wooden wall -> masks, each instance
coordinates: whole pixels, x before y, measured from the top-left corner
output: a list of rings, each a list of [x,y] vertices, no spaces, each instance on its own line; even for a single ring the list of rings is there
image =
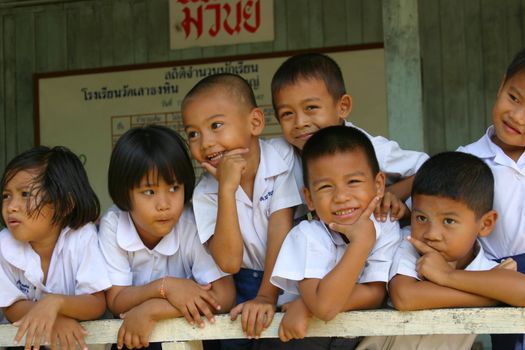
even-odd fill
[[[379,42],[383,41],[382,0],[275,0],[275,41],[271,43],[247,44],[209,48],[196,48],[173,51],[169,50],[168,34],[168,0],[0,0],[0,172],[12,156],[33,145],[33,107],[32,74],[36,73],[177,60],[265,52],[271,52]],[[479,138],[489,123],[491,109],[500,79],[513,54],[525,45],[525,0],[418,0],[419,28],[423,90],[423,118],[425,134],[425,148],[430,153],[451,149]]]
[[[420,40],[421,44],[423,87],[423,108],[425,127],[425,137],[427,152],[434,153],[445,150],[455,150],[458,146],[478,140],[491,122],[491,111],[498,87],[507,66],[516,52],[525,46],[525,0],[419,0]]]
[[[20,0],[14,1],[0,0],[0,172],[13,156],[33,145],[33,117],[32,74],[37,73],[78,69],[234,55],[381,42],[383,37],[381,9],[381,0],[274,0],[275,16],[275,41],[270,43],[248,44],[210,48],[195,48],[173,51],[169,50],[168,15],[168,0],[92,0],[76,1]]]

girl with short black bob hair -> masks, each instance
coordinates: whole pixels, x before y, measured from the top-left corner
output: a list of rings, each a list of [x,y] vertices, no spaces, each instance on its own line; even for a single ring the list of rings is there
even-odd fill
[[[79,158],[67,148],[38,146],[16,156],[7,166],[1,180],[2,200],[1,205],[2,223],[7,227],[0,232],[0,303],[8,320],[18,327],[13,343],[17,345],[26,334],[25,348],[38,349],[43,340],[53,348],[59,346],[64,349],[87,348],[84,340],[85,332],[77,321],[98,319],[104,312],[106,304],[104,290],[111,286],[98,245],[96,227],[92,222],[99,216],[99,202],[89,183],[87,175]]]
[[[115,315],[126,315],[118,333],[117,349],[150,347],[149,339],[154,323],[163,318],[184,317],[192,324],[204,325],[201,314],[213,322],[213,312],[228,312],[233,302],[235,294],[232,278],[220,270],[199,240],[190,201],[195,183],[193,168],[183,140],[176,132],[164,126],[152,125],[130,129],[118,140],[112,153],[108,174],[109,193],[115,204],[102,216],[99,232],[99,242],[113,286],[106,293],[108,308]],[[152,344],[150,349],[160,348],[159,344]]]
[[[150,170],[155,169],[157,179],[148,179],[154,183],[159,181],[158,176],[162,177],[166,183],[178,183],[184,185],[184,203],[187,204],[192,197],[195,180],[195,176],[191,162],[186,149],[185,141],[172,129],[157,125],[149,125],[144,127],[132,128],[119,139],[114,148],[111,157],[108,174],[108,188],[110,196],[119,209],[129,212],[132,208],[130,196],[130,189],[137,187],[145,176],[150,175]]]

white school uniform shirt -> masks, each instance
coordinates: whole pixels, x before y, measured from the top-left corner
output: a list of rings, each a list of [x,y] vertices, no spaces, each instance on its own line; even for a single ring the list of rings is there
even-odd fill
[[[255,178],[253,192],[253,202],[246,194],[240,186],[237,190],[235,196],[240,227],[244,245],[242,267],[257,270],[264,271],[267,241],[268,221],[271,214],[281,209],[294,207],[302,203],[293,175],[289,170],[293,168],[293,148],[285,147],[276,147],[263,140],[259,140],[260,150],[260,161]],[[195,189],[193,197],[193,205],[199,236],[202,243],[206,242],[214,233],[217,216],[218,204],[218,181],[208,173],[205,173]]]
[[[470,350],[476,338],[475,334],[462,335],[461,333],[454,335],[426,335],[365,337],[355,350],[378,350],[382,349],[397,350],[424,350],[428,349],[451,350]],[[416,268],[417,261],[421,256],[409,241],[403,240],[396,251],[390,272],[390,280],[397,274],[408,276],[420,280]],[[477,246],[479,250],[476,256],[472,261],[464,270],[477,271],[490,270],[498,264],[491,260],[486,256],[482,246],[477,242]]]
[[[341,259],[347,248],[347,244],[343,239],[340,234],[329,229],[322,221],[316,220],[308,221],[304,220],[290,231],[285,240],[280,251],[270,280],[272,284],[291,294],[299,295],[298,281],[308,278],[314,278],[321,279],[333,269]],[[381,282],[388,282],[390,266],[396,249],[401,239],[398,221],[393,222],[388,219],[385,223],[378,222],[371,214],[371,218],[376,232],[376,242],[369,255],[358,279],[358,283]]]
[[[200,284],[210,283],[226,275],[217,266],[200,242],[196,232],[196,227],[191,208],[185,208],[173,230],[161,239],[159,243],[151,250],[144,245],[128,212],[119,210],[116,206],[112,206],[102,218],[99,231],[99,244],[106,263],[112,285],[123,286],[141,286],[165,276],[171,276],[180,278],[193,279]]]
[[[482,159],[491,169],[495,180],[493,208],[498,212],[498,218],[495,227],[490,235],[480,239],[487,255],[494,259],[525,253],[525,153],[515,162],[505,154],[501,148],[495,144],[491,139],[494,134],[494,127],[490,126],[483,137],[474,143],[458,148],[458,151],[472,154]]]
[[[44,275],[41,266],[40,256],[34,251],[29,243],[17,241],[7,229],[0,231],[0,293],[0,307],[7,307],[19,300],[39,301],[44,293],[68,295],[82,295],[95,293],[111,287],[104,262],[98,247],[96,229],[93,224],[88,224],[76,230],[67,227],[62,230],[55,245],[52,255],[45,284],[43,283]]]
[[[417,261],[421,256],[414,247],[408,240],[403,240],[396,251],[390,272],[390,280],[396,275],[398,274],[411,277],[420,280],[416,268]],[[498,265],[498,263],[492,260],[487,257],[483,248],[480,244],[479,245],[479,239],[476,244],[480,248],[476,256],[472,261],[464,270],[471,271],[480,271],[489,270]]]

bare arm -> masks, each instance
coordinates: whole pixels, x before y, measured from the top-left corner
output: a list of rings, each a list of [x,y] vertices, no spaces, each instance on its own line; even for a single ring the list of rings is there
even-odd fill
[[[396,197],[404,201],[410,196],[415,175],[413,175],[406,178],[404,178],[397,182],[391,185],[386,188],[386,191],[389,192],[393,193]]]
[[[366,309],[372,309],[379,308],[383,303],[386,296],[386,287],[384,282],[372,282],[368,283],[357,284],[353,289],[352,293],[341,311],[361,310]]]
[[[403,275],[397,275],[389,282],[389,290],[391,299],[395,308],[402,311],[456,307],[474,307],[493,306],[498,304],[497,301],[474,294],[468,293],[455,289],[441,286],[429,281],[420,281],[414,278]]]
[[[118,315],[129,310],[134,307],[152,298],[161,298],[160,291],[162,282],[162,278],[141,286],[114,286],[106,291],[107,304],[110,311],[114,315]]]
[[[210,292],[215,298],[220,305],[220,309],[215,309],[215,312],[225,313],[230,311],[230,309],[234,306],[235,302],[235,297],[236,293],[234,284],[232,276],[226,276],[211,283],[212,286]]]

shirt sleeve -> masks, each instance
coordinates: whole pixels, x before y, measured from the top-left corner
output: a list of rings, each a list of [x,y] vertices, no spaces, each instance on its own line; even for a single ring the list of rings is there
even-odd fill
[[[374,225],[376,229],[376,242],[371,252],[368,257],[363,270],[359,279],[359,283],[378,282],[388,282],[389,278],[389,273],[395,252],[401,240],[401,235],[399,225],[397,221],[392,221],[388,220],[384,223],[380,223],[374,220]]]
[[[115,208],[112,208],[102,217],[100,225],[98,237],[100,250],[102,254],[109,276],[112,285],[124,286],[128,286],[132,285],[133,277],[130,263],[126,251],[119,247],[117,240],[117,230],[119,221],[120,211]]]
[[[10,306],[19,300],[26,300],[27,296],[23,292],[17,288],[16,283],[19,280],[13,268],[3,257],[0,251],[0,285],[2,286],[0,289],[0,307],[4,308]]]
[[[207,242],[215,232],[218,207],[217,198],[217,194],[206,193],[200,192],[196,187],[192,201],[198,235],[201,243]]]
[[[182,253],[186,261],[184,265],[190,267],[190,274],[197,283],[202,284],[207,284],[228,275],[219,269],[212,257],[207,251],[199,239],[194,221],[182,217],[178,224],[182,224],[181,231],[181,238],[185,242],[181,248],[183,249]]]
[[[108,289],[112,286],[108,276],[106,266],[98,245],[96,230],[94,224],[88,224],[73,234],[78,236],[78,241],[76,254],[79,260],[79,264],[76,276],[75,295],[90,294]]]
[[[284,241],[276,262],[271,278],[271,283],[289,293],[299,295],[298,282],[306,278],[316,278],[321,279],[335,266],[336,260],[335,246],[332,245],[330,239],[325,232],[319,232],[319,234],[314,234],[310,222],[304,221],[292,229]],[[326,236],[327,241],[322,239],[323,235]]]
[[[419,278],[416,269],[416,265],[419,255],[416,250],[410,242],[406,240],[403,240],[398,247],[395,254],[390,271],[389,281],[390,280],[397,275],[402,275],[414,278],[419,280]]]

